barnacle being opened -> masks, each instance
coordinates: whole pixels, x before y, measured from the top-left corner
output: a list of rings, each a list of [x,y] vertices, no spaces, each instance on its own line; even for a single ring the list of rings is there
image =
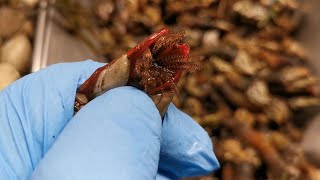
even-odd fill
[[[183,31],[175,33],[166,28],[164,28],[159,31],[151,35],[135,47],[130,50],[119,58],[114,60],[108,64],[96,70],[90,78],[79,88],[75,104],[75,110],[77,111],[90,100],[113,88],[126,85],[130,85],[135,86],[146,92],[155,102],[161,114],[163,115],[172,99],[173,93],[177,93],[176,83],[178,82],[183,72],[183,71],[194,72],[199,69],[199,64],[201,57],[190,56],[189,51],[189,46],[181,42],[185,35]]]

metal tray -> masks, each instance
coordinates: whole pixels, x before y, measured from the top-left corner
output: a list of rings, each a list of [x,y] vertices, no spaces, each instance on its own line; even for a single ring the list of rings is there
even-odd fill
[[[89,59],[98,59],[91,49],[83,42],[78,38],[71,35],[65,31],[58,25],[53,20],[53,18],[57,13],[52,6],[48,4],[53,3],[46,0],[41,0],[39,6],[39,13],[37,21],[36,30],[36,34],[34,44],[34,50],[32,60],[31,72],[34,72],[49,65],[61,62],[72,62],[84,60]]]
[[[298,38],[309,52],[310,54],[310,65],[319,78],[320,76],[320,50],[319,52],[320,44],[320,13],[319,9],[320,5],[320,1],[316,0],[306,0],[307,10],[306,22],[301,29],[298,35]],[[304,139],[302,143],[302,146],[307,156],[309,157],[310,161],[312,161],[316,164],[320,166],[320,141],[316,140],[320,135],[320,117],[319,108],[314,110],[316,115],[312,117],[312,119],[308,125],[306,130],[304,134]],[[308,112],[302,112],[306,114],[301,117],[301,121],[304,121]]]

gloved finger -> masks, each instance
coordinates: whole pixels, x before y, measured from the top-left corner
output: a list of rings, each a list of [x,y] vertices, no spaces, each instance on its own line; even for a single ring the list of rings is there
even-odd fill
[[[5,161],[6,163],[2,165],[7,167],[13,175],[22,178],[31,174],[33,169],[51,146],[55,139],[66,125],[73,115],[73,109],[75,96],[77,87],[99,67],[103,64],[90,61],[76,63],[66,63],[54,65],[32,74],[26,76],[15,82],[7,88],[0,92],[0,99],[2,103],[0,105],[0,150],[1,148],[0,156],[6,157]]]
[[[218,168],[219,168],[219,164],[213,151],[213,147],[211,139],[203,128],[195,122],[192,118],[176,108],[173,104],[170,104],[163,123],[162,133],[161,150],[159,166],[159,169],[163,171],[173,175],[179,178],[183,177],[203,175],[207,174]]]
[[[65,179],[111,179],[115,180],[120,179],[145,180],[155,179],[157,173],[158,167],[160,149],[161,127],[161,118],[152,100],[146,94],[139,90],[132,87],[122,87],[113,89],[98,97],[89,103],[76,114],[68,124],[35,170],[32,179],[44,179],[48,180]]]
[[[158,173],[156,177],[156,180],[173,180],[171,179],[166,176],[162,174],[160,174]]]
[[[176,177],[176,176],[169,172],[166,172],[160,169],[158,169],[158,174],[157,172],[156,180],[177,180],[180,179]]]

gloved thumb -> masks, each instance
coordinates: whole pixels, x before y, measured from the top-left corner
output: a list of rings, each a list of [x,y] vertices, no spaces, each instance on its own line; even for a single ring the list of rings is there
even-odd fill
[[[75,179],[79,180],[84,179],[120,179],[146,180],[155,179],[158,168],[160,148],[161,126],[161,118],[152,100],[146,94],[139,90],[132,87],[120,87],[109,91],[93,100],[80,110],[72,119],[59,136],[51,148],[36,168],[31,179],[44,179],[48,180],[53,179]]]

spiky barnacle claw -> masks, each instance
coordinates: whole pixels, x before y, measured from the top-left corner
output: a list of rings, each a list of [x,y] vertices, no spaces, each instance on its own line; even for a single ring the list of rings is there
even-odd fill
[[[97,69],[80,87],[77,93],[75,105],[75,112],[76,112],[89,101],[96,97],[113,88],[126,85],[132,85],[146,92],[154,101],[161,115],[163,116],[174,94],[177,93],[176,84],[179,80],[184,70],[191,72],[196,71],[198,67],[197,57],[193,57],[189,55],[189,46],[181,42],[185,35],[183,31],[175,33],[170,31],[168,28],[163,28],[158,32],[151,35],[142,42],[117,59],[104,66]]]

